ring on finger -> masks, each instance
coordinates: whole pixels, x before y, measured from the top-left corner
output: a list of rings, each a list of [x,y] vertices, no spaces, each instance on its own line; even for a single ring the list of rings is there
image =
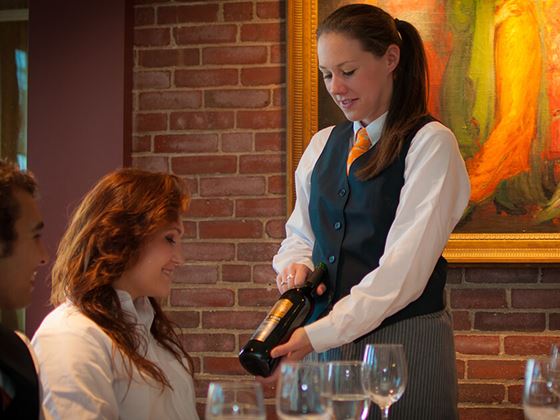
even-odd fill
[[[280,286],[283,286],[288,284],[289,283],[285,280],[284,280],[280,282]]]
[[[287,277],[287,281],[288,281],[294,278],[294,275],[293,274],[289,274]]]

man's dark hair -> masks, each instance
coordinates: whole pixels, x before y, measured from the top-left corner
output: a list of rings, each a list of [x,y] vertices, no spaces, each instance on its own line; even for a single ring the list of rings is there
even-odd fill
[[[9,256],[13,251],[13,245],[17,237],[15,230],[15,224],[20,215],[20,207],[14,193],[19,190],[35,195],[37,185],[35,180],[31,173],[21,170],[13,163],[0,159],[0,258]]]

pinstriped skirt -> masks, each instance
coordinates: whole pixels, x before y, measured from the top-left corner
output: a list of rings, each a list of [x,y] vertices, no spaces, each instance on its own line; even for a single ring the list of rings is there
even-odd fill
[[[362,338],[356,343],[350,343],[319,354],[309,354],[307,359],[323,361],[346,360],[362,360],[366,344],[398,343],[403,344],[408,366],[408,383],[402,398],[390,408],[390,420],[458,420],[457,401],[458,391],[453,331],[449,312],[444,310],[435,313],[409,318],[375,331]],[[381,419],[379,408],[372,403],[368,420]]]

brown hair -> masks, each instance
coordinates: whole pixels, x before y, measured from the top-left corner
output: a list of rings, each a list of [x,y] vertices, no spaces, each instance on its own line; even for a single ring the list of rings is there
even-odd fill
[[[428,74],[425,52],[421,38],[414,26],[405,21],[394,19],[385,11],[375,6],[363,4],[349,4],[334,11],[322,22],[317,31],[317,39],[324,33],[335,32],[360,41],[363,49],[379,57],[383,56],[390,45],[395,44],[400,48],[400,61],[394,73],[393,92],[386,120],[380,140],[377,153],[373,154],[369,162],[357,174],[362,180],[373,178],[390,165],[399,154],[407,134],[427,112]]]
[[[142,374],[150,376],[163,386],[172,387],[162,370],[154,363],[143,357],[138,351],[143,343],[135,325],[122,309],[116,292],[112,285],[129,268],[137,264],[141,248],[146,239],[167,225],[176,222],[187,209],[189,202],[188,190],[184,182],[174,175],[155,173],[134,169],[122,169],[105,176],[85,197],[73,214],[71,221],[60,243],[52,273],[52,287],[51,302],[57,306],[67,298],[85,315],[99,325],[102,330],[111,337],[116,348],[129,362],[125,367],[131,380],[133,363]],[[170,320],[166,317],[156,299],[149,297],[155,316],[150,331],[159,344],[172,353],[189,374],[193,372],[192,360],[183,348]],[[184,357],[187,361],[187,367],[183,362]]]
[[[26,192],[31,195],[35,195],[37,187],[36,182],[31,173],[22,171],[14,164],[0,158],[0,258],[9,257],[13,251],[13,246],[17,236],[15,229],[15,224],[20,215],[21,210],[18,201],[13,193],[18,190]]]

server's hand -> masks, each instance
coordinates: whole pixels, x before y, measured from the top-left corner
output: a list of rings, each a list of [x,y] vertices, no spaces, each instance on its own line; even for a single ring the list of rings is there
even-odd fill
[[[300,287],[304,284],[306,278],[312,271],[304,264],[293,263],[289,265],[282,271],[278,274],[276,279],[278,290],[282,293],[290,289]],[[316,293],[320,296],[326,291],[326,287],[324,284],[320,284],[317,288]]]

